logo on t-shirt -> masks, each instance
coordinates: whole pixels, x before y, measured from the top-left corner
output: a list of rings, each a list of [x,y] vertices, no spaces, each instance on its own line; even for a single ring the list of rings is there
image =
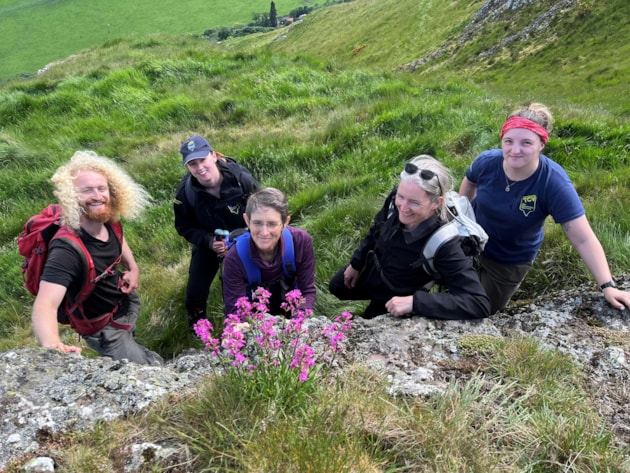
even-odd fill
[[[237,203],[238,204],[232,205],[227,205],[228,210],[233,214],[237,214],[241,213],[241,205]]]
[[[537,195],[529,195],[527,196],[523,196],[519,205],[519,209],[526,217],[530,214],[536,210]]]

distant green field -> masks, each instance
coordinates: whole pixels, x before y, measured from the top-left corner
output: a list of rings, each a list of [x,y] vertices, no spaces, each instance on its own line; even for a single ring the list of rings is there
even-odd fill
[[[0,80],[6,80],[21,74],[33,74],[49,63],[117,38],[155,33],[179,34],[200,34],[211,28],[250,22],[255,13],[269,13],[271,1],[267,0],[104,0],[94,0],[87,2],[76,0],[0,0]],[[274,0],[279,16],[287,14],[293,9],[305,4],[303,0]]]

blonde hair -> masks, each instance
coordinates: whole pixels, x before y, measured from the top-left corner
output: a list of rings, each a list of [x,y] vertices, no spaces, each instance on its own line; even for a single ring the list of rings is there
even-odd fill
[[[437,213],[441,220],[445,222],[449,220],[449,211],[446,202],[446,194],[453,189],[452,178],[450,172],[443,164],[433,157],[429,155],[423,154],[413,158],[408,162],[415,165],[419,171],[412,174],[410,174],[403,170],[400,175],[400,180],[414,183],[419,187],[427,192],[432,202],[436,202],[441,196],[443,198],[437,210]],[[438,179],[431,179],[425,180],[420,176],[420,170],[428,170],[434,172]]]
[[[117,222],[121,217],[132,220],[139,217],[141,213],[151,202],[151,197],[144,187],[137,183],[121,168],[111,159],[98,155],[92,151],[77,151],[71,158],[69,162],[57,169],[51,179],[55,188],[54,194],[57,198],[62,210],[62,224],[76,230],[80,230],[80,218],[83,212],[79,204],[80,199],[74,181],[81,171],[87,170],[99,173],[105,177],[108,183],[111,202],[114,213],[112,220]]]
[[[520,117],[525,118],[545,128],[548,133],[551,134],[553,127],[553,117],[548,107],[540,103],[533,102],[527,105],[519,107],[513,110],[508,114],[507,118],[516,117]]]

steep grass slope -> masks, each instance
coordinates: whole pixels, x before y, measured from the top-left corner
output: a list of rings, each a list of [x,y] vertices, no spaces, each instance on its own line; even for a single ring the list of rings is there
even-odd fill
[[[313,55],[323,60],[382,71],[391,71],[417,63],[414,74],[426,76],[425,80],[450,78],[469,80],[517,102],[535,99],[542,101],[560,101],[599,107],[602,112],[627,118],[630,114],[630,102],[618,99],[628,95],[630,71],[630,1],[612,0],[606,2],[566,0],[539,1],[519,10],[501,10],[507,2],[459,1],[440,2],[404,0],[393,2],[374,0],[357,0],[350,3],[316,11],[301,23],[276,34],[266,34],[256,38],[246,38],[238,42],[239,47],[259,47],[265,43],[276,53]]]
[[[183,171],[178,148],[189,134],[204,134],[216,148],[245,164],[263,184],[282,188],[289,196],[292,223],[311,232],[317,259],[318,315],[335,316],[340,310],[361,311],[364,305],[335,300],[327,291],[328,278],[348,260],[406,160],[419,153],[431,153],[453,170],[456,184],[477,152],[498,145],[497,132],[509,107],[528,99],[545,100],[557,116],[556,127],[545,151],[567,168],[585,204],[588,215],[607,252],[614,274],[630,273],[630,141],[627,105],[626,57],[609,53],[627,50],[627,0],[593,1],[541,1],[481,25],[481,34],[459,42],[483,2],[419,0],[358,1],[317,11],[292,28],[218,45],[193,37],[160,35],[111,40],[59,64],[40,76],[13,80],[0,85],[0,317],[0,351],[36,344],[29,318],[32,298],[22,286],[15,239],[25,219],[53,199],[49,177],[76,149],[91,149],[115,159],[151,192],[155,202],[139,222],[125,222],[126,236],[141,268],[141,312],[137,333],[139,340],[168,359],[200,343],[189,334],[182,310],[190,246],[174,232],[172,210],[174,189]],[[416,401],[389,397],[383,380],[363,371],[321,386],[312,398],[290,399],[291,416],[272,398],[260,403],[243,402],[247,387],[237,375],[206,385],[195,397],[173,396],[150,413],[123,424],[106,423],[84,437],[52,438],[57,469],[65,471],[113,471],[123,457],[118,453],[142,439],[160,444],[162,440],[185,439],[185,458],[172,467],[192,471],[446,471],[622,471],[628,446],[617,448],[597,415],[600,404],[585,396],[577,368],[556,351],[538,349],[530,339],[497,345],[485,338],[460,346],[465,376],[454,378],[446,395]],[[526,298],[591,280],[559,226],[549,222],[545,244],[518,297]],[[545,33],[530,34],[489,56],[482,54],[525,28],[549,6],[562,3],[574,6]],[[213,288],[208,313],[215,327],[221,328],[223,309],[218,280]],[[428,56],[435,57],[411,73],[398,68]],[[64,329],[63,341],[78,344],[75,332]],[[484,375],[464,384],[471,371]],[[283,392],[290,384],[269,382]],[[84,344],[84,355],[95,355]]]
[[[289,196],[293,222],[312,233],[316,247],[318,299],[317,313],[331,315],[347,308],[361,310],[361,304],[346,304],[331,297],[326,288],[329,277],[347,261],[394,181],[402,163],[418,153],[431,153],[451,167],[457,184],[468,164],[480,150],[498,146],[497,132],[508,108],[527,99],[544,99],[556,114],[556,130],[545,151],[567,168],[585,202],[590,219],[607,252],[614,273],[630,272],[630,218],[623,209],[630,196],[630,123],[622,111],[628,83],[608,81],[595,88],[586,80],[607,64],[596,54],[606,40],[595,33],[613,28],[601,20],[626,8],[620,0],[612,0],[607,10],[593,6],[592,15],[582,15],[564,37],[570,39],[573,30],[594,32],[575,48],[583,52],[585,60],[577,70],[544,68],[546,58],[539,53],[516,55],[513,62],[497,60],[483,69],[477,54],[464,54],[469,43],[412,73],[397,68],[438,50],[459,36],[475,13],[466,2],[450,2],[450,10],[441,9],[441,2],[424,1],[415,10],[407,0],[387,4],[418,31],[437,31],[437,25],[447,17],[454,25],[432,39],[424,36],[425,45],[390,62],[395,53],[388,47],[396,37],[407,48],[409,28],[381,29],[371,0],[357,1],[316,11],[299,24],[283,31],[287,39],[276,40],[280,31],[218,45],[190,36],[155,35],[141,38],[113,40],[60,63],[40,76],[9,81],[0,87],[0,267],[5,268],[0,274],[0,347],[34,344],[28,316],[32,299],[22,287],[15,238],[26,218],[53,199],[49,179],[56,167],[78,149],[91,149],[120,161],[152,194],[156,202],[140,222],[127,223],[127,235],[142,269],[143,310],[139,334],[143,341],[169,358],[194,343],[183,326],[183,287],[187,278],[188,246],[173,230],[172,201],[175,187],[183,171],[178,151],[180,143],[191,134],[204,134],[218,150],[235,157],[251,169],[261,183],[282,188]],[[537,263],[523,286],[523,297],[589,280],[589,276],[559,228],[550,222],[548,236]],[[355,42],[347,37],[340,15],[329,12],[344,12],[347,26],[360,22],[380,40],[347,57],[337,53]],[[221,324],[223,310],[218,282],[209,307],[215,324]],[[318,36],[327,42],[327,53],[311,40],[299,44],[292,36],[295,32]],[[539,51],[564,55],[560,38]],[[507,25],[495,20],[497,30],[480,37],[505,36]],[[519,61],[530,61],[531,68],[514,80]],[[608,68],[621,70],[627,62],[623,58],[608,60]],[[549,80],[565,81],[572,86],[549,91]],[[365,50],[378,52],[368,63],[357,63]],[[593,20],[602,21],[599,30],[594,29]],[[586,97],[582,102],[570,100],[577,95]],[[627,47],[610,43],[610,49]],[[282,50],[294,44],[295,51]],[[408,10],[396,10],[403,3]]]

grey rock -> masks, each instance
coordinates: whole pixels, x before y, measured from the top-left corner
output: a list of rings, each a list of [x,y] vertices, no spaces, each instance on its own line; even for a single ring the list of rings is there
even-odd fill
[[[343,351],[335,360],[337,368],[342,369],[349,363],[361,363],[384,374],[392,394],[427,396],[444,391],[454,376],[467,376],[451,368],[464,357],[458,344],[462,337],[478,336],[497,337],[531,337],[546,347],[559,350],[572,357],[582,370],[599,411],[609,423],[611,430],[620,442],[630,443],[629,379],[630,319],[628,312],[613,309],[591,285],[570,291],[562,291],[522,305],[515,305],[487,319],[472,321],[448,321],[416,317],[398,319],[385,314],[369,320],[355,318]],[[0,471],[11,458],[43,456],[46,440],[61,432],[88,430],[99,420],[109,421],[147,408],[170,393],[179,393],[200,385],[200,379],[217,369],[217,359],[204,350],[188,349],[162,367],[137,365],[126,361],[113,361],[108,358],[89,358],[38,348],[21,348],[0,354]],[[139,444],[128,448],[125,471],[142,471],[144,461],[173,462],[190,456],[183,445]],[[321,330],[329,321],[322,317],[314,317],[305,324],[308,331]],[[629,277],[618,280],[621,288],[630,289]],[[322,348],[315,343],[316,354]]]
[[[53,459],[48,457],[38,457],[28,461],[22,468],[23,473],[46,473],[55,471],[55,467]]]
[[[401,70],[415,71],[437,59],[444,57],[453,56],[465,45],[483,35],[487,24],[496,24],[499,20],[507,15],[508,21],[513,18],[517,11],[530,4],[543,3],[547,9],[522,28],[503,38],[499,38],[498,42],[478,54],[478,59],[483,60],[499,56],[501,52],[517,41],[522,41],[526,43],[532,38],[546,38],[546,41],[550,42],[556,39],[550,26],[557,18],[568,14],[578,6],[578,0],[487,0],[479,9],[473,18],[458,37],[447,41],[434,51],[423,57],[401,66]]]

